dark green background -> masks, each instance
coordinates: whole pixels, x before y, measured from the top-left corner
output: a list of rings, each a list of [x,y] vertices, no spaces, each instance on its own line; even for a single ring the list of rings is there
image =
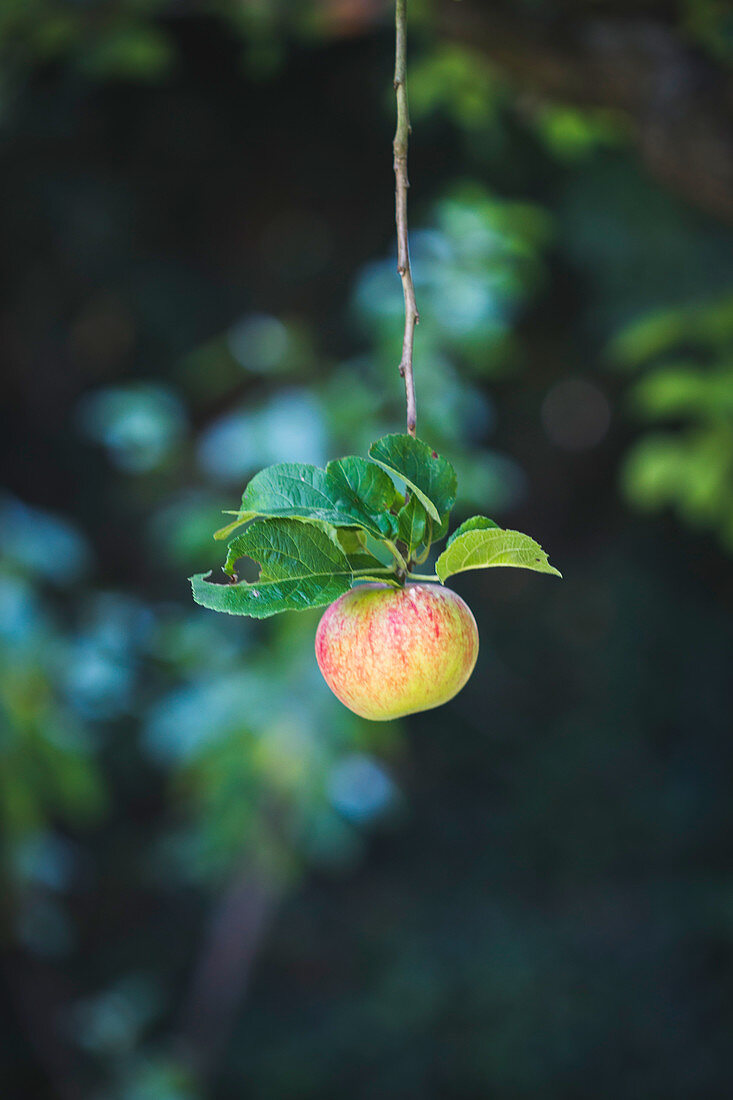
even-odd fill
[[[2,205],[0,593],[0,821],[2,825],[2,1095],[20,1100],[260,1100],[721,1098],[730,1094],[733,973],[731,662],[733,582],[733,207],[730,15],[712,4],[464,4],[470,34],[449,3],[415,5],[410,59],[413,118],[410,212],[421,323],[415,347],[419,434],[458,466],[457,520],[478,510],[538,537],[565,580],[500,569],[455,578],[478,620],[482,649],[471,683],[449,706],[386,727],[354,720],[326,691],[311,655],[317,612],[254,625],[193,607],[185,578],[224,560],[210,534],[258,467],[283,459],[326,462],[403,425],[398,361],[402,303],[394,262],[390,5],[362,2],[191,5],[35,1],[0,6]]]

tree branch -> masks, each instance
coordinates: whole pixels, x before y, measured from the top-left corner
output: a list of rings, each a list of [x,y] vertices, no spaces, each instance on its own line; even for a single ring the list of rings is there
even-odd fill
[[[416,404],[413,367],[414,331],[419,320],[410,262],[407,215],[407,192],[409,187],[407,160],[410,126],[406,80],[407,0],[396,0],[396,54],[394,80],[397,109],[397,122],[393,145],[394,158],[396,223],[398,250],[398,272],[402,281],[405,309],[405,324],[402,353],[399,371],[404,380],[407,410],[407,433],[414,437],[416,433]]]

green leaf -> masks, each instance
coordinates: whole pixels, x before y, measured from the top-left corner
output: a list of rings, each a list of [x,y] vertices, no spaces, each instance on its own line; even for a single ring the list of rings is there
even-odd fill
[[[388,513],[395,500],[396,492],[390,478],[365,459],[351,456],[333,462],[325,469],[306,464],[284,463],[271,466],[259,472],[249,483],[242,497],[242,506],[236,520],[219,531],[215,537],[225,538],[237,527],[257,517],[286,517],[318,521],[337,527],[361,527],[377,538],[392,537],[396,531],[396,519]]]
[[[353,555],[367,552],[366,541],[366,536],[359,528],[341,528],[337,530],[337,538],[341,547],[346,555]]]
[[[561,576],[558,570],[549,564],[547,556],[538,543],[523,533],[496,527],[472,528],[457,536],[439,557],[436,563],[436,573],[443,584],[449,575],[473,569],[500,566],[518,567]]]
[[[397,515],[399,540],[405,543],[408,548],[408,559],[420,544],[425,536],[428,519],[426,511],[417,496],[413,494]]]
[[[228,511],[224,513],[234,515],[238,518],[214,532],[214,539],[219,540],[225,540],[238,528],[248,521],[251,517],[243,517],[240,512],[234,512]]]
[[[362,572],[366,570],[375,571],[385,571],[390,568],[374,556],[365,551],[365,552],[346,556],[351,568],[355,572]]]
[[[213,610],[262,618],[287,610],[300,610],[329,604],[349,589],[353,579],[353,571],[334,534],[318,526],[293,519],[262,519],[254,522],[230,544],[225,570],[231,574],[237,561],[245,556],[260,564],[260,578],[252,583],[215,584],[206,578],[211,574],[200,574],[191,578],[194,601]]]
[[[373,523],[375,530],[362,521],[359,525],[378,537],[392,537],[396,530],[396,521],[389,511],[399,498],[391,478],[371,462],[356,456],[348,456],[329,463],[326,469],[328,483],[336,504],[345,514],[361,517]]]
[[[347,558],[350,566],[354,572],[367,570],[380,572],[392,566],[387,566],[369,550],[366,540],[366,535],[363,530],[352,528],[335,529],[337,539]]]
[[[450,515],[446,514],[442,519],[439,525],[433,525],[432,542],[435,543],[442,541],[448,532]]]
[[[438,455],[423,441],[415,439],[408,435],[396,434],[383,437],[372,444],[368,454],[374,462],[403,481],[418,498],[434,521],[438,523],[452,508],[456,500],[457,484],[455,471],[446,459]]]
[[[446,545],[446,549],[451,546],[455,539],[466,532],[474,530],[491,529],[498,528],[499,525],[489,518],[481,516],[473,516],[462,523],[453,533],[448,540]]]

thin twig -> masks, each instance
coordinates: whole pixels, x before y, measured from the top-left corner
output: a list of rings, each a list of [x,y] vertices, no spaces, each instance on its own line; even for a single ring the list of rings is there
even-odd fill
[[[407,433],[414,437],[416,433],[416,403],[413,370],[413,352],[415,327],[419,321],[410,262],[407,215],[407,193],[409,186],[407,167],[408,141],[411,130],[409,116],[406,80],[406,56],[407,0],[396,0],[396,54],[394,80],[397,109],[397,124],[393,144],[394,157],[396,222],[398,251],[398,272],[402,280],[405,308],[405,324],[402,353],[399,371],[404,380],[407,410]]]

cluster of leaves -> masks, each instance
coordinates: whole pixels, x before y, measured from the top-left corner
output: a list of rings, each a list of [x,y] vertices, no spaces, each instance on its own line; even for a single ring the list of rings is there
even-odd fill
[[[264,469],[249,482],[234,521],[216,533],[222,539],[243,525],[247,527],[229,543],[224,572],[229,583],[218,583],[205,573],[191,577],[194,600],[211,610],[262,618],[286,611],[327,605],[359,582],[376,580],[398,586],[414,575],[411,569],[427,560],[433,544],[446,536],[450,513],[456,500],[457,480],[453,466],[424,442],[408,435],[392,434],[375,441],[369,451],[369,460],[354,455],[330,462],[325,469],[308,464],[282,463]],[[504,565],[560,575],[539,545],[527,535],[503,529],[486,517],[474,516],[456,529],[436,562],[434,579],[444,583],[449,576],[466,570]],[[237,564],[246,557],[260,565],[260,576],[254,583],[238,579]]]

